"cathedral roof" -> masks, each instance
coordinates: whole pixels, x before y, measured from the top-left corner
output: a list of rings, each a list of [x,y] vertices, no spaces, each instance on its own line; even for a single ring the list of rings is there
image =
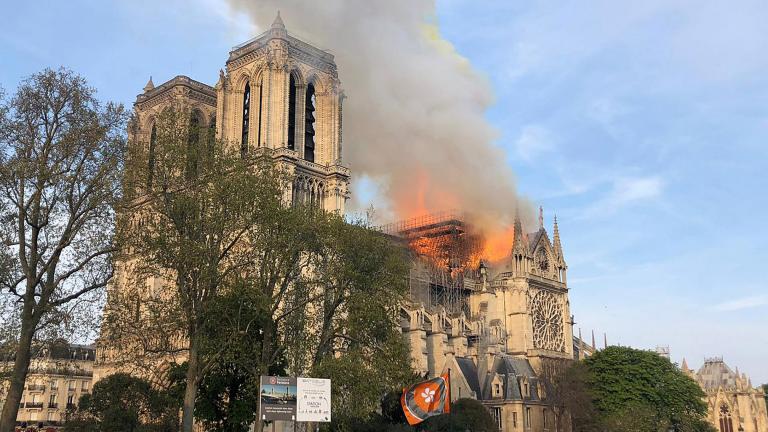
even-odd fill
[[[145,92],[137,96],[136,104],[140,104],[146,102],[171,90],[177,87],[185,87],[192,91],[193,95],[198,95],[198,99],[214,106],[216,105],[216,90],[212,87],[204,83],[195,80],[183,75],[179,75],[157,86],[152,85],[151,79],[145,88]]]
[[[532,253],[539,242],[541,238],[541,237],[546,235],[546,231],[542,228],[537,231],[532,233],[528,233],[529,243],[529,247],[531,251]]]
[[[271,39],[280,39],[286,41],[291,50],[291,55],[303,61],[307,61],[312,62],[314,66],[334,75],[336,74],[336,67],[333,54],[325,50],[316,47],[295,37],[287,31],[279,12],[270,28],[261,34],[247,41],[232,48],[227,63],[228,68],[233,67],[238,67],[245,63],[253,53],[266,47]]]
[[[705,390],[715,390],[720,387],[727,388],[731,388],[736,387],[738,375],[725,364],[721,357],[712,359],[707,359],[699,370],[696,375],[700,383]]]
[[[480,395],[480,385],[477,368],[474,362],[471,358],[461,357],[456,357],[456,361],[471,390],[475,392],[476,395]]]

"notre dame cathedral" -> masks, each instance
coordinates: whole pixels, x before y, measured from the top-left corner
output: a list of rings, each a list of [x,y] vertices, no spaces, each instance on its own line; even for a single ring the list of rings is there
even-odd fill
[[[568,430],[556,427],[558,414],[547,401],[548,378],[571,359],[582,357],[588,349],[574,340],[566,277],[566,266],[556,220],[550,238],[541,215],[538,226],[525,228],[518,218],[514,225],[514,243],[506,259],[491,264],[480,260],[470,224],[457,214],[427,216],[382,228],[383,232],[411,246],[413,263],[410,275],[410,299],[400,310],[401,330],[410,344],[414,370],[430,377],[452,370],[452,398],[472,397],[485,403],[503,431]],[[329,211],[344,212],[349,193],[350,170],[343,163],[342,126],[343,95],[334,56],[288,34],[279,14],[268,31],[232,49],[214,87],[180,75],[156,87],[150,80],[134,104],[135,119],[131,142],[145,143],[151,149],[155,135],[155,119],[169,106],[182,107],[196,124],[210,128],[220,140],[238,145],[243,153],[264,152],[289,168],[293,179],[285,201],[309,203]],[[118,369],[104,346],[98,348],[94,381]],[[115,276],[117,286],[127,277],[119,267]]]

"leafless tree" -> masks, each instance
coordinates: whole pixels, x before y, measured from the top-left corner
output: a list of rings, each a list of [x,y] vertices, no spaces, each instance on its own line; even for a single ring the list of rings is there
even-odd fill
[[[122,105],[99,103],[94,90],[76,73],[63,69],[45,70],[26,79],[10,99],[3,102],[0,117],[0,233],[3,244],[2,259],[6,271],[0,279],[0,295],[3,301],[3,327],[17,328],[17,332],[5,342],[13,348],[14,356],[9,389],[0,420],[0,431],[9,432],[13,429],[35,342],[49,329],[73,322],[86,299],[92,299],[107,283],[113,274],[111,257],[115,249],[113,241],[114,206],[120,197],[120,182],[125,142],[123,134],[126,117]]]

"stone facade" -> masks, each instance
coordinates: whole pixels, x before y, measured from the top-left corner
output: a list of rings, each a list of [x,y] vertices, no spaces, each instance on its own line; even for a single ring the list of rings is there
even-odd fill
[[[535,231],[526,233],[520,220],[514,223],[514,242],[507,258],[497,263],[483,263],[475,258],[454,260],[436,266],[425,249],[414,250],[410,300],[400,310],[401,328],[412,349],[413,367],[425,376],[436,376],[450,368],[454,398],[473,397],[485,403],[503,431],[555,431],[556,413],[546,397],[547,379],[575,358],[582,358],[595,350],[573,335],[564,257],[556,220],[551,239],[541,219]],[[155,120],[170,105],[188,112],[202,126],[210,128],[219,139],[246,155],[261,152],[271,155],[294,176],[286,196],[286,203],[307,202],[329,211],[343,212],[349,195],[349,171],[342,163],[342,104],[344,97],[333,56],[289,35],[279,16],[267,32],[234,48],[214,87],[180,76],[156,87],[151,79],[134,104],[135,122],[130,141],[150,147]],[[443,233],[464,229],[465,222],[452,218],[430,225],[416,224],[407,229],[394,228],[384,231],[403,240],[444,238]],[[104,328],[98,350],[95,379],[126,368],[118,362],[119,354],[134,353],[129,344],[107,345]],[[164,282],[157,277],[146,281],[146,286],[130,288],[130,266],[120,265],[111,289],[133,289],[136,297],[161,294]],[[183,349],[179,356],[153,360],[156,364],[183,361]],[[183,347],[183,339],[173,342]],[[127,372],[142,374],[137,368]]]
[[[134,104],[134,120],[129,132],[129,142],[143,146],[149,154],[156,120],[165,109],[172,108],[186,113],[202,127],[210,129],[220,141],[247,157],[251,154],[268,154],[293,178],[285,193],[285,203],[305,203],[330,211],[343,213],[349,196],[350,170],[344,166],[342,155],[342,104],[344,97],[333,55],[310,45],[288,34],[279,14],[268,31],[232,49],[217,83],[213,87],[184,76],[178,76],[156,87],[151,78]],[[161,358],[131,358],[137,351],[135,343],[152,344],[150,340],[107,343],[109,328],[102,328],[95,370],[96,380],[118,371],[137,374],[153,381],[162,377],[147,375],[148,370],[163,370],[163,365],[185,360],[184,351]],[[158,277],[148,278],[143,285],[131,280],[131,262],[119,264],[108,291],[120,290],[122,295],[136,296],[137,304],[143,304],[148,296],[155,300],[164,293],[165,281]],[[186,341],[171,335],[173,346],[185,347]],[[142,217],[139,204],[133,216],[138,221]],[[109,298],[104,315],[111,313]]]
[[[765,395],[762,389],[753,387],[751,381],[745,373],[739,373],[738,368],[734,371],[725,363],[721,357],[714,357],[706,360],[699,370],[695,371],[688,368],[687,362],[683,360],[681,369],[698,382],[706,394],[709,420],[719,432],[768,432],[768,414],[766,410],[766,404]]]
[[[57,425],[64,421],[67,408],[76,406],[81,396],[90,393],[93,379],[93,368],[95,353],[93,347],[73,345],[64,346],[57,344],[31,360],[29,371],[17,416],[17,423],[32,426],[43,425]],[[5,388],[0,388],[0,409],[4,403]]]
[[[434,249],[467,248],[464,240],[471,230],[459,216],[449,215],[411,223],[404,223],[384,229],[414,246],[415,255],[411,272],[411,301],[403,305],[400,313],[402,332],[410,344],[414,370],[432,378],[451,369],[452,398],[470,397],[482,401],[490,410],[502,431],[555,431],[556,411],[546,395],[550,378],[574,359],[590,355],[595,350],[573,335],[573,319],[570,313],[565,263],[558,227],[555,220],[552,241],[543,224],[543,214],[537,231],[526,233],[519,219],[515,221],[513,246],[507,259],[491,264],[480,261],[475,268],[470,255],[467,266],[448,257],[448,276],[441,277],[428,263],[434,261]]]

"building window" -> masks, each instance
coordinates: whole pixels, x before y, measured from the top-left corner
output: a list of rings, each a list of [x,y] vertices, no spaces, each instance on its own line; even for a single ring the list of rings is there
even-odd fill
[[[49,397],[48,407],[51,408],[57,408],[58,404],[57,403],[57,395],[55,394],[50,394]]]
[[[247,153],[248,145],[249,122],[250,106],[250,86],[248,81],[245,84],[243,96],[242,121],[241,151],[241,153],[243,156]]]
[[[547,409],[544,409],[542,410],[543,426],[545,429],[548,427],[547,416]]]
[[[305,124],[304,155],[304,159],[311,162],[314,162],[315,158],[314,150],[315,152],[315,118],[314,113],[316,109],[315,87],[311,83],[306,86],[305,111]]]
[[[198,172],[198,167],[200,155],[200,136],[201,124],[202,122],[200,113],[198,111],[194,111],[190,118],[188,133],[187,152],[186,175],[187,179],[189,180],[197,178]]]
[[[50,386],[51,390],[57,390],[58,388],[58,380],[51,380],[50,382]]]
[[[151,188],[153,183],[154,170],[155,168],[157,132],[156,125],[153,125],[151,129],[149,146],[148,150],[147,183],[147,188]]]
[[[263,98],[263,78],[259,83],[259,99],[258,101],[259,105],[258,120],[258,124],[257,147],[261,146],[262,135],[261,124],[262,126]]]
[[[208,130],[207,142],[207,146],[208,156],[211,157],[213,156],[215,143],[216,139],[216,118],[214,115],[210,120]]]
[[[733,432],[733,425],[730,410],[727,405],[723,404],[720,408],[719,419],[720,432]]]
[[[526,407],[525,410],[525,424],[526,428],[530,428],[531,426],[531,411],[530,407]]]
[[[296,118],[296,94],[297,92],[296,81],[292,72],[289,81],[288,122],[288,128],[287,147],[293,151],[295,148],[295,140]]]
[[[74,394],[69,394],[67,397],[67,408],[72,408],[75,406],[74,401]]]
[[[494,384],[494,396],[499,396],[501,393],[501,385],[497,383],[498,384]]]
[[[76,389],[76,383],[74,380],[70,380],[68,383],[68,390],[73,391]]]
[[[88,390],[89,386],[89,385],[88,381],[83,381],[81,387],[82,390]]]
[[[513,413],[512,411],[512,426],[515,428],[517,428],[518,422],[518,414],[515,410]]]
[[[526,397],[530,397],[529,385],[528,383],[524,383],[524,396]]]
[[[503,428],[502,413],[501,407],[493,407],[491,410],[491,414],[494,419],[495,423],[497,427],[500,432]]]

